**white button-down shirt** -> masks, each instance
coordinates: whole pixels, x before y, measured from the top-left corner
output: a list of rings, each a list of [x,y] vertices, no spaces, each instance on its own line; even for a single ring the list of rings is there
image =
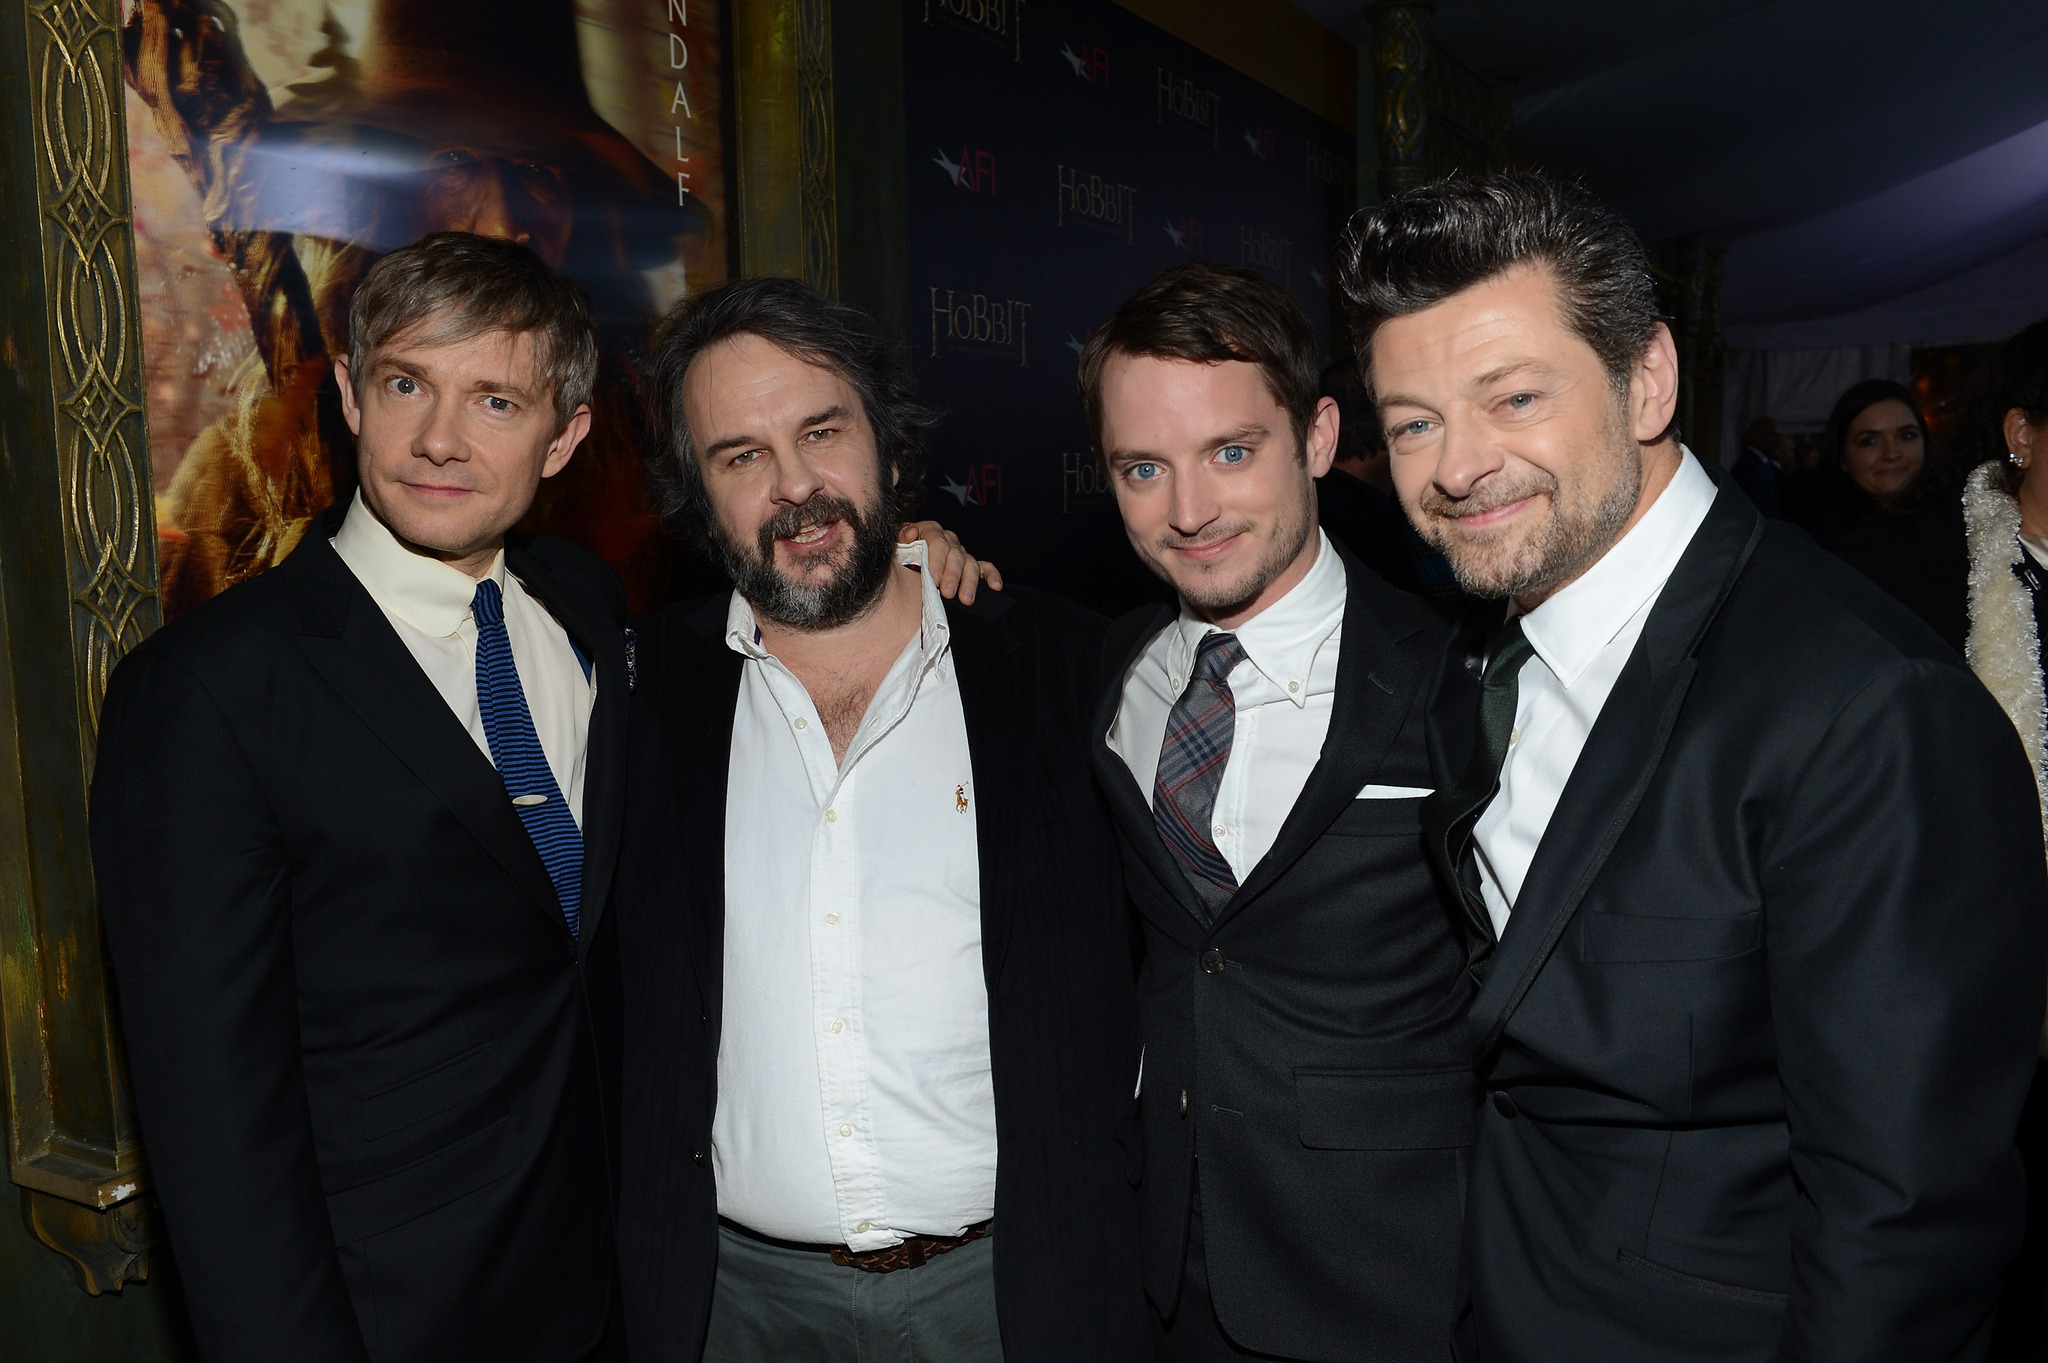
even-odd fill
[[[477,630],[470,609],[479,580],[441,561],[406,548],[367,507],[358,493],[331,543],[336,552],[374,600],[433,685],[489,761],[491,754],[477,696],[475,655]],[[580,828],[588,731],[595,692],[594,673],[587,676],[563,626],[506,568],[501,550],[487,574],[500,588],[508,640],[540,746]]]
[[[1638,522],[1584,574],[1523,616],[1523,628],[1535,651],[1519,673],[1516,720],[1502,770],[1500,790],[1476,825],[1474,839],[1484,896],[1496,933],[1504,932],[1534,856],[1584,746],[1665,585],[1711,507],[1717,488],[1689,451],[1682,448],[1680,469]]]
[[[1233,631],[1246,654],[1228,676],[1236,713],[1231,752],[1217,791],[1211,836],[1240,884],[1271,848],[1320,757],[1332,715],[1348,585],[1342,561],[1319,530],[1317,558],[1294,588]],[[1218,629],[1183,605],[1179,618],[1146,646],[1125,676],[1119,710],[1105,742],[1125,762],[1150,802],[1170,711],[1185,689],[1203,638]],[[1372,785],[1359,792],[1361,798],[1401,798],[1427,794],[1423,789]]]
[[[795,675],[761,646],[754,612],[736,592],[729,608],[727,642],[746,659],[735,716],[727,795],[724,996],[713,1148],[720,1214],[769,1237],[872,1251],[917,1234],[951,1236],[993,1216],[997,1151],[981,929],[975,795],[965,724],[943,606],[920,544],[898,547],[898,560],[922,571],[921,629],[888,671],[840,763],[809,693]]]

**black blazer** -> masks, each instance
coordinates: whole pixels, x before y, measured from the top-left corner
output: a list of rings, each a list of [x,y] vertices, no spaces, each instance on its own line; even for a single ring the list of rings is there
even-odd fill
[[[93,855],[142,1131],[202,1353],[217,1363],[579,1358],[602,1334],[613,1272],[599,1038],[616,1027],[616,959],[604,908],[620,829],[626,688],[619,585],[597,558],[563,541],[515,538],[507,563],[593,661],[597,683],[584,796],[583,939],[570,937],[543,865],[493,768],[329,543],[345,507],[320,517],[288,561],[153,635],[117,667],[104,705],[92,813]]]
[[[1088,775],[1084,728],[1097,688],[1102,621],[1059,599],[1015,589],[947,610],[975,782],[984,959],[998,1143],[994,1249],[998,1314],[1008,1363],[1125,1363],[1150,1351],[1135,1245],[1133,1090],[1140,1058],[1116,848]],[[640,630],[626,839],[616,911],[625,969],[627,1099],[621,1237],[629,1342],[635,1360],[696,1360],[702,1348],[717,1260],[717,1199],[709,1158],[722,1008],[725,812],[733,720],[744,661],[723,640],[729,595],[662,611]]]
[[[1478,1358],[1545,1361],[1924,1360],[1977,1357],[2024,1217],[2014,1135],[2033,1069],[2048,945],[2048,881],[2033,779],[2009,721],[1949,648],[1854,570],[1758,512],[1727,482],[1663,591],[1567,782],[1472,1012],[1471,1041],[1487,1088],[1470,1194],[1466,1254]],[[1445,772],[1460,769],[1472,742],[1474,683],[1462,669],[1448,674],[1433,720]],[[1458,653],[1489,621],[1473,620]]]
[[[1366,784],[1429,787],[1424,702],[1443,654],[1444,626],[1419,600],[1394,590],[1340,549],[1349,581],[1334,709],[1322,754],[1270,851],[1208,926],[1179,866],[1156,832],[1147,795],[1105,741],[1121,700],[1121,682],[1145,646],[1176,617],[1174,605],[1149,606],[1118,621],[1107,648],[1108,682],[1093,724],[1094,761],[1121,835],[1128,886],[1142,922],[1146,955],[1138,992],[1146,1046],[1142,1100],[1145,1285],[1162,1316],[1176,1310],[1197,1148],[1209,1287],[1222,1328],[1237,1345],[1264,1354],[1315,1360],[1443,1360],[1454,1318],[1459,1223],[1476,1096],[1462,1027],[1471,991],[1462,936],[1419,847],[1418,799],[1355,799]]]

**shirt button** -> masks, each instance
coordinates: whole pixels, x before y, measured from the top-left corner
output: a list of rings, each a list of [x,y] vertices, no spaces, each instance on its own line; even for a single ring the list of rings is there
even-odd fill
[[[794,722],[794,727],[798,730],[805,730],[807,727],[807,720],[802,717],[797,717]]]
[[[843,1137],[850,1137],[853,1133],[854,1129],[851,1124],[843,1124],[838,1128],[839,1134]]]
[[[830,1031],[835,1034],[839,1034],[843,1032],[845,1028],[845,1021],[834,1019],[830,1025]]]
[[[827,913],[824,917],[825,923],[830,926],[836,926],[840,921],[840,917],[835,913]]]
[[[1221,838],[1227,836],[1227,827],[1219,824],[1214,826],[1213,830],[1213,835],[1217,838]]]
[[[871,1223],[865,1220],[858,1222],[855,1229],[857,1233],[867,1233],[871,1228]]]
[[[1519,744],[1520,732],[1519,727],[1514,727],[1511,731],[1509,742],[1511,746]]]
[[[837,819],[836,809],[828,809],[825,816],[827,823],[836,823]]]
[[[1300,690],[1300,683],[1297,681],[1290,681],[1288,684],[1288,689],[1290,693],[1298,693]]]

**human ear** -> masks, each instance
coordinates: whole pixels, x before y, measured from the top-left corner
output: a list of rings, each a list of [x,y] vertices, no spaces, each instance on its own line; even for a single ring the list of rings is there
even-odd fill
[[[334,362],[334,374],[340,394],[345,420],[352,434],[360,436],[361,432],[361,412],[351,379],[347,357],[339,357]]]
[[[1305,458],[1310,478],[1322,478],[1332,466],[1340,434],[1341,414],[1334,399],[1327,396],[1320,398],[1305,435]]]
[[[1633,437],[1641,444],[1652,444],[1670,428],[1678,403],[1679,370],[1674,341],[1666,324],[1658,322],[1651,340],[1637,358],[1632,372],[1629,399]]]
[[[591,411],[587,405],[580,405],[553,439],[548,447],[541,474],[543,478],[552,477],[567,465],[577,448],[587,435],[591,425]]]

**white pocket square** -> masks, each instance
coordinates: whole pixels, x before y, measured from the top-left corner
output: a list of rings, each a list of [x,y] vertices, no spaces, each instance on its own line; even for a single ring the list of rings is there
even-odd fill
[[[1367,784],[1355,798],[1363,800],[1370,799],[1407,799],[1427,796],[1433,793],[1431,789],[1402,786]]]

